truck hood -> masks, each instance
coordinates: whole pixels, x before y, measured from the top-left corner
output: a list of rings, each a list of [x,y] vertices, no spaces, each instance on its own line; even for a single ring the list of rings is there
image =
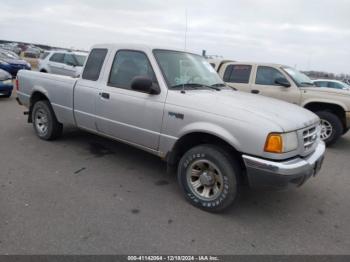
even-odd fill
[[[167,102],[181,107],[185,107],[200,111],[234,119],[238,119],[249,122],[248,115],[254,115],[265,119],[277,125],[285,132],[297,130],[309,126],[318,122],[319,118],[314,113],[296,105],[275,99],[238,91],[226,90],[217,91],[207,90],[197,90],[193,91],[186,91],[185,95],[177,91],[169,91]]]

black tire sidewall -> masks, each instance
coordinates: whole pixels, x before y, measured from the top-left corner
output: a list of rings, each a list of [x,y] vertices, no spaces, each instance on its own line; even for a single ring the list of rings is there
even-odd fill
[[[316,113],[319,117],[322,121],[322,119],[327,121],[332,125],[333,131],[331,135],[328,139],[324,140],[327,146],[334,144],[339,138],[343,133],[344,131],[343,125],[342,125],[341,121],[338,116],[330,112],[326,111],[318,111],[320,112],[316,112]]]
[[[33,108],[32,118],[33,120],[33,126],[36,133],[38,137],[45,140],[49,140],[52,136],[53,130],[53,126],[54,116],[51,109],[49,104],[45,101],[39,101],[37,102],[36,102]],[[46,112],[48,119],[48,128],[46,133],[45,134],[41,134],[37,129],[35,122],[35,116],[37,111],[41,109],[44,110]]]
[[[185,154],[179,162],[178,171],[178,182],[185,195],[186,199],[193,205],[207,211],[214,212],[220,212],[232,204],[236,198],[238,190],[237,179],[238,171],[228,158],[227,154],[215,146],[209,145],[201,145],[193,148],[187,152]],[[197,197],[189,187],[186,176],[187,170],[193,162],[201,159],[205,159],[210,161],[218,167],[223,177],[224,189],[222,193],[215,199],[206,201]]]

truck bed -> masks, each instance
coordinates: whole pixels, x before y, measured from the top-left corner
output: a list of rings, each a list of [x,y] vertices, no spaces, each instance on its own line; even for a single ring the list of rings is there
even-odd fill
[[[17,91],[18,97],[21,103],[27,107],[31,106],[30,105],[30,98],[35,92],[39,91],[44,94],[50,101],[57,118],[59,122],[75,124],[74,119],[73,107],[74,89],[77,79],[70,77],[58,75],[37,72],[25,70],[20,70],[17,76],[19,85],[19,90]]]

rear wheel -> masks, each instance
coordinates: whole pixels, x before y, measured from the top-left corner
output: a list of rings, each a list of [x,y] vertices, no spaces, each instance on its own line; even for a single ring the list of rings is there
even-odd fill
[[[58,138],[62,133],[63,125],[57,121],[56,117],[52,108],[50,104],[47,100],[43,100],[35,103],[32,112],[33,127],[38,137],[44,140],[52,140]]]
[[[321,121],[321,139],[325,142],[327,146],[334,144],[344,132],[344,130],[343,126],[339,117],[331,112],[325,111],[320,111],[315,113],[320,117]]]
[[[186,152],[179,162],[178,171],[178,182],[185,195],[186,199],[193,205],[209,212],[219,212],[230,206],[237,197],[238,187],[237,181],[241,171],[237,162],[224,150],[214,145],[201,145],[193,148]]]

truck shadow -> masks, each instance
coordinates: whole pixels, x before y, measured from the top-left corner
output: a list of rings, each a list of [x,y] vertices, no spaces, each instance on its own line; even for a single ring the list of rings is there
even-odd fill
[[[176,173],[166,173],[166,163],[156,156],[133,147],[126,144],[73,128],[65,130],[64,134],[61,139],[56,142],[62,145],[69,147],[73,146],[80,153],[84,155],[88,161],[92,161],[105,158],[104,161],[111,161],[116,168],[121,162],[126,168],[126,173],[117,175],[128,176],[129,171],[142,175],[145,183],[152,181],[155,186],[162,186],[167,185],[172,198],[178,201],[177,205],[191,207],[186,202],[180,189],[177,184]],[[305,195],[314,202],[313,196],[314,192],[312,191],[293,189],[290,191],[276,191],[254,190],[247,187],[243,187],[240,194],[239,200],[230,208],[226,212],[216,215],[220,217],[230,217],[239,220],[245,216],[255,216],[259,213],[260,216],[271,217],[275,216],[279,217],[292,212],[304,201]],[[190,208],[190,214],[202,216],[203,212],[195,208]],[[342,145],[341,150],[345,150],[350,144],[345,138],[345,142],[338,143]],[[133,179],[138,179],[135,175]]]
[[[327,150],[341,151],[345,151],[349,152],[350,148],[350,132],[348,132],[348,133],[340,138],[334,145],[327,147]]]

